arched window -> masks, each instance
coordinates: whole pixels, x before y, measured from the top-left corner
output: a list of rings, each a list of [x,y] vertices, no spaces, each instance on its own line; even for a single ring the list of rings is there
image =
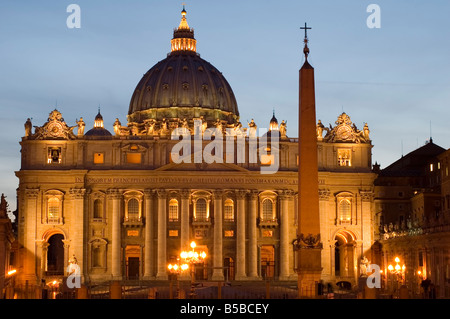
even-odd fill
[[[133,198],[129,200],[127,204],[128,220],[130,221],[134,221],[139,220],[139,202],[137,199]]]
[[[341,199],[339,203],[338,209],[339,215],[339,219],[341,222],[342,223],[350,223],[351,219],[351,201],[348,199]]]
[[[49,198],[47,203],[48,207],[47,214],[49,224],[50,223],[55,222],[59,222],[59,219],[61,215],[60,213],[61,211],[61,203],[59,198],[55,197],[50,197],[52,198]]]
[[[103,204],[101,200],[100,199],[96,199],[94,202],[94,209],[93,218],[95,219],[99,219],[103,218]]]
[[[224,204],[224,220],[227,221],[234,221],[234,204],[232,200],[231,199],[227,199]]]
[[[168,218],[169,216],[169,221],[178,221],[178,201],[175,199],[171,199],[169,202],[169,211]]]
[[[196,201],[196,217],[195,215],[196,220],[203,220],[203,221],[207,220],[207,203],[205,199],[201,198]]]
[[[271,220],[274,218],[273,213],[273,203],[271,199],[266,198],[266,199],[263,200],[262,205],[262,219],[265,220]]]

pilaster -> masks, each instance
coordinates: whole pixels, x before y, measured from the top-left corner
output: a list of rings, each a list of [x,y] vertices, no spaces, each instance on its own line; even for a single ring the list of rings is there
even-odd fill
[[[144,249],[143,247],[144,255],[144,270],[143,279],[146,280],[152,279],[154,276],[154,271],[152,261],[152,256],[154,255],[153,234],[153,205],[153,197],[154,193],[153,190],[148,189],[144,191],[145,218],[144,241]]]
[[[158,223],[157,221],[158,229],[157,227],[158,233],[157,256],[157,272],[156,279],[161,280],[168,280],[167,267],[167,231],[167,224],[166,220],[167,216],[166,208],[167,202],[167,191],[161,189],[156,190],[158,201]]]
[[[112,216],[112,239],[111,248],[112,246],[111,275],[113,280],[122,280],[122,272],[121,261],[122,257],[121,250],[121,212],[120,208],[121,206],[122,194],[121,190],[115,189],[110,189],[107,191],[107,195],[111,204],[112,210],[111,212]]]
[[[224,191],[220,190],[213,191],[214,203],[214,246],[213,268],[214,266],[212,277],[211,279],[215,281],[224,281],[223,268],[222,270],[223,264],[223,214],[222,210],[223,204],[223,197]]]
[[[248,192],[247,190],[236,190],[237,206],[237,225],[236,248],[236,271],[235,280],[247,280],[246,267],[246,196]]]

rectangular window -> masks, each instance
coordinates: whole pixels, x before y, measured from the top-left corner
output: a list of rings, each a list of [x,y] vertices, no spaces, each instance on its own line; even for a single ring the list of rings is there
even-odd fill
[[[176,200],[172,199],[169,204],[169,210],[168,214],[169,220],[170,222],[174,222],[178,221],[178,203]]]
[[[268,238],[273,237],[273,231],[271,230],[264,230],[262,234],[262,236]]]
[[[104,162],[104,153],[94,153],[94,164],[103,164]]]
[[[234,220],[234,208],[233,201],[229,199],[225,201],[224,212],[224,220],[229,222],[233,222]]]
[[[61,152],[61,147],[49,147],[48,150],[47,164],[56,164],[61,163],[62,159]]]
[[[352,165],[351,162],[351,150],[349,149],[339,149],[338,152],[338,165],[341,166],[346,166],[350,167]]]
[[[261,154],[260,158],[261,164],[261,165],[266,166],[271,166],[274,161],[274,155],[271,155]]]
[[[169,230],[169,237],[178,237],[178,230]]]
[[[140,164],[141,162],[141,153],[127,153],[127,159],[126,157],[127,163],[136,164]]]
[[[127,236],[130,237],[138,237],[139,235],[139,230],[128,230],[127,232]]]
[[[227,237],[234,237],[234,231],[232,230],[225,230],[224,232],[224,236]]]

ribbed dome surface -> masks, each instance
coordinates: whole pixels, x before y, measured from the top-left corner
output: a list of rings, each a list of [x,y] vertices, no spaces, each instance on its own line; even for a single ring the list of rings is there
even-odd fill
[[[239,115],[237,104],[233,91],[224,76],[211,64],[203,59],[195,52],[182,51],[169,54],[167,58],[159,62],[144,75],[134,91],[130,104],[128,121],[138,123],[148,119],[158,119],[183,118],[190,119],[201,116],[208,120],[226,120],[229,124],[236,123]]]

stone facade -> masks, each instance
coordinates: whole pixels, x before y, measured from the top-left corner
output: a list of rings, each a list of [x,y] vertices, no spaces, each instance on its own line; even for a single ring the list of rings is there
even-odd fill
[[[49,242],[52,236],[61,234],[64,267],[55,272],[59,275],[67,267],[69,258],[75,254],[85,279],[99,281],[137,277],[144,279],[167,279],[166,267],[193,239],[209,255],[202,277],[217,280],[231,277],[237,280],[259,280],[268,273],[281,280],[295,280],[293,242],[296,237],[297,215],[297,139],[288,138],[279,141],[279,170],[273,174],[260,174],[261,162],[255,163],[171,163],[171,150],[177,141],[148,136],[137,139],[132,136],[115,136],[110,139],[50,137],[40,138],[33,134],[22,139],[22,168],[16,174],[20,180],[18,193],[20,241],[23,247],[22,272],[25,280],[35,280],[52,275],[48,257]],[[345,278],[353,282],[358,274],[358,261],[361,255],[367,255],[373,241],[373,183],[375,176],[371,170],[371,143],[329,142],[321,140],[318,144],[319,170],[320,224],[323,244],[323,279],[329,281]],[[343,270],[336,274],[335,241],[340,243]],[[344,163],[338,159],[341,149],[349,150],[351,162]],[[52,149],[60,152],[54,161],[49,159]],[[140,163],[128,154],[139,154]],[[209,143],[204,141],[203,150]]]

